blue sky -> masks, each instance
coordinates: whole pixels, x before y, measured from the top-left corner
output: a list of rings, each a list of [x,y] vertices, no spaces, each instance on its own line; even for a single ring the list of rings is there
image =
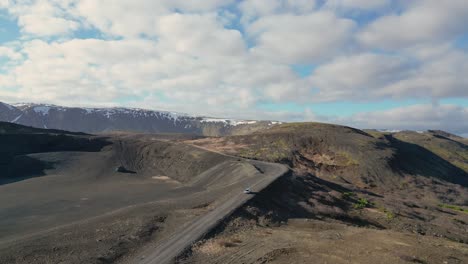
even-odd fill
[[[7,12],[3,11],[0,11],[0,26],[1,24],[0,33],[0,42],[1,44],[16,40],[20,37],[20,34],[19,29],[15,20],[9,16],[8,16]]]
[[[129,5],[125,0],[76,0],[64,1],[50,0],[8,1],[0,0],[0,100],[10,103],[28,101],[80,106],[126,106],[185,112],[202,115],[251,119],[270,119],[286,121],[318,121],[338,123],[364,128],[413,129],[444,129],[459,134],[468,134],[468,66],[468,3],[460,0],[447,1],[442,5],[436,0],[395,1],[389,0],[263,0],[157,1],[143,0]]]

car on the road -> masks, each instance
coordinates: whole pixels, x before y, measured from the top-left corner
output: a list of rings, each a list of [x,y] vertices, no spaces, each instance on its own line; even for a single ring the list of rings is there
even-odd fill
[[[252,193],[250,188],[248,188],[244,190],[244,193],[247,194],[251,194]]]

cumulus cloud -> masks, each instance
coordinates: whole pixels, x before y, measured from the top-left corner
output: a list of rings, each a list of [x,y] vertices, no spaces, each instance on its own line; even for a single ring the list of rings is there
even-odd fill
[[[9,4],[9,0],[0,0],[0,8],[7,8]]]
[[[372,10],[378,10],[387,6],[390,5],[391,1],[389,0],[327,0],[325,6],[327,8],[346,11],[361,10],[369,11]]]
[[[242,22],[247,23],[264,16],[278,14],[291,14],[298,15],[311,13],[316,7],[316,3],[315,0],[244,0],[239,4],[238,8],[242,14]]]
[[[234,56],[229,45],[224,46],[221,40],[219,54],[213,46],[213,56],[203,56],[203,45],[191,42],[183,50],[173,48],[178,40],[170,45],[164,41],[158,42],[141,39],[108,40],[90,39],[76,39],[67,41],[49,43],[45,41],[37,40],[24,43],[22,51],[27,59],[11,69],[12,85],[18,87],[16,94],[17,100],[46,101],[58,103],[65,103],[78,100],[88,103],[109,104],[121,97],[146,97],[155,103],[150,108],[160,108],[158,104],[162,97],[172,105],[173,109],[183,108],[186,112],[198,112],[202,110],[207,114],[211,111],[227,108],[238,109],[253,107],[258,100],[279,100],[278,96],[284,92],[288,95],[300,90],[306,90],[299,77],[287,66],[273,65],[266,61],[256,61],[251,57],[245,55],[243,48],[239,47],[239,56]],[[0,96],[6,96],[6,91],[0,90]],[[214,38],[211,44],[215,44],[220,39]],[[229,31],[226,29],[230,45]],[[279,92],[272,92],[277,88]]]
[[[393,97],[409,98],[426,97],[435,99],[456,97],[463,98],[468,98],[468,74],[468,54],[458,51],[450,51],[440,55],[421,60],[420,65],[413,69],[410,76],[405,79],[397,80],[380,91],[381,96],[389,97],[393,95]]]
[[[362,101],[385,99],[390,98],[394,99],[415,98],[430,98],[434,99],[456,97],[468,97],[468,74],[468,55],[464,52],[440,49],[432,47],[420,47],[419,51],[409,56],[404,53],[395,55],[368,53],[339,57],[328,63],[321,65],[310,78],[313,85],[318,91],[315,97],[317,101],[334,101],[346,98]]]
[[[230,4],[234,0],[218,0],[196,1],[172,0],[162,0],[158,1],[148,0],[141,0],[137,1],[131,0],[84,0],[76,2],[76,8],[70,9],[74,14],[82,18],[88,24],[107,34],[111,35],[131,37],[137,37],[141,35],[153,36],[157,36],[157,31],[155,30],[159,25],[159,17],[179,12],[186,13],[214,12],[216,8]]]
[[[18,19],[19,24],[25,32],[38,35],[47,36],[55,35],[60,34],[64,34],[74,30],[78,29],[79,25],[75,22],[61,18],[45,16],[35,15],[21,15]]]
[[[315,12],[308,15],[275,15],[262,17],[255,21],[248,29],[248,33],[254,40],[256,44],[252,51],[259,56],[266,57],[278,62],[287,63],[309,63],[324,59],[338,52],[345,47],[345,44],[351,40],[351,35],[355,27],[355,23],[351,20],[336,17],[335,14],[328,12]]]
[[[439,129],[459,134],[468,133],[468,123],[465,121],[468,120],[468,108],[454,105],[442,104],[427,104],[425,105],[416,105],[398,108],[385,111],[380,111],[360,113],[348,118],[339,118],[335,121],[342,123],[362,128],[393,129],[427,130],[432,129]]]
[[[13,48],[9,47],[0,46],[0,57],[5,57],[11,60],[18,60],[22,58],[22,55],[14,50]]]
[[[18,1],[5,1],[0,6],[7,9],[10,14],[17,18],[18,22],[18,25],[24,33],[40,36],[50,36],[67,34],[79,28],[79,23],[70,18],[65,10],[66,9],[71,7],[73,0],[57,1],[59,0],[40,0],[34,1],[20,0]]]
[[[199,56],[210,57],[221,56],[226,57],[242,56],[246,49],[245,44],[239,31],[226,29],[217,20],[217,16],[209,14],[207,15],[190,15],[173,14],[159,17],[155,30],[159,35],[161,48],[194,56]]]
[[[456,0],[446,1],[442,4],[436,0],[418,0],[416,1],[408,1],[408,7],[400,14],[390,14],[379,18],[362,30],[358,37],[361,42],[369,46],[388,49],[396,49],[413,45],[430,42],[441,42],[446,41],[466,32],[465,26],[468,22],[468,6],[465,0]]]
[[[371,100],[381,94],[381,90],[398,80],[406,79],[411,73],[412,67],[408,60],[399,56],[392,56],[380,54],[366,53],[336,58],[332,61],[317,68],[311,78],[312,85],[317,88],[318,92],[314,98],[319,101],[335,101],[343,98],[354,99],[363,101],[367,100]]]

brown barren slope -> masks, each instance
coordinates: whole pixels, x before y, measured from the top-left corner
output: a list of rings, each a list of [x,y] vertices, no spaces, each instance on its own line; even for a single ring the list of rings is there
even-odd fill
[[[372,135],[363,131],[343,126],[315,123],[297,123],[276,126],[266,131],[258,132],[248,136],[235,136],[192,140],[187,142],[204,148],[249,158],[279,162],[290,165],[294,172],[293,176],[276,182],[241,209],[214,232],[209,239],[193,248],[180,262],[213,263],[236,263],[234,256],[238,256],[242,263],[292,263],[333,263],[374,263],[380,258],[385,263],[438,263],[439,259],[446,263],[463,263],[468,261],[467,248],[468,198],[467,183],[468,177],[466,172],[447,157],[413,141],[405,140],[399,135],[386,134]],[[296,219],[317,219],[316,229],[328,229],[325,222],[338,224],[330,230],[340,229],[344,231],[331,231],[332,242],[322,233],[314,229],[304,229],[293,224]],[[250,245],[259,245],[260,241],[266,244],[266,248],[253,249]],[[445,148],[451,148],[451,140],[439,142]],[[311,244],[310,248],[305,248],[302,244]],[[464,150],[463,145],[455,151]],[[329,248],[333,244],[339,247]]]

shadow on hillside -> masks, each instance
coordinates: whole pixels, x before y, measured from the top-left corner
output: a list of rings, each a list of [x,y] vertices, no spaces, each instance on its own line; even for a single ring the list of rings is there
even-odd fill
[[[0,185],[8,184],[32,178],[37,177],[45,176],[45,170],[53,168],[53,164],[41,161],[37,159],[27,156],[16,156],[10,158],[7,164],[0,164],[0,170],[2,171],[2,175],[0,178]]]
[[[53,168],[53,164],[36,159],[26,155],[30,154],[39,153],[69,151],[98,152],[104,147],[112,143],[103,138],[92,138],[79,136],[48,134],[2,134],[0,137],[0,185],[12,183],[35,177],[45,176],[45,170]]]
[[[434,137],[445,140],[449,141],[457,145],[461,148],[465,150],[468,150],[468,145],[467,145],[464,143],[460,141],[455,140],[450,138],[439,135],[433,135]]]
[[[310,219],[335,219],[352,225],[370,227],[381,229],[386,228],[378,223],[358,217],[351,216],[347,213],[352,207],[358,196],[349,198],[335,197],[329,194],[334,192],[343,193],[353,193],[353,190],[349,189],[338,184],[321,179],[311,174],[303,176],[298,176],[291,174],[279,179],[258,194],[244,206],[240,208],[224,222],[206,236],[208,238],[218,233],[231,228],[227,223],[237,223],[236,218],[241,218],[250,222],[254,222],[258,225],[265,226],[273,226],[288,222],[289,219],[295,219],[299,218]]]
[[[75,135],[79,135],[83,136],[90,135],[85,133],[79,132],[73,132],[55,129],[49,129],[37,128],[29,126],[26,126],[8,122],[0,121],[0,134],[54,134]]]
[[[425,148],[418,145],[399,140],[388,134],[386,138],[396,150],[396,154],[394,158],[391,162],[391,166],[394,171],[398,173],[413,175],[417,175],[425,177],[438,179],[468,187],[468,174],[463,170],[459,168]]]

